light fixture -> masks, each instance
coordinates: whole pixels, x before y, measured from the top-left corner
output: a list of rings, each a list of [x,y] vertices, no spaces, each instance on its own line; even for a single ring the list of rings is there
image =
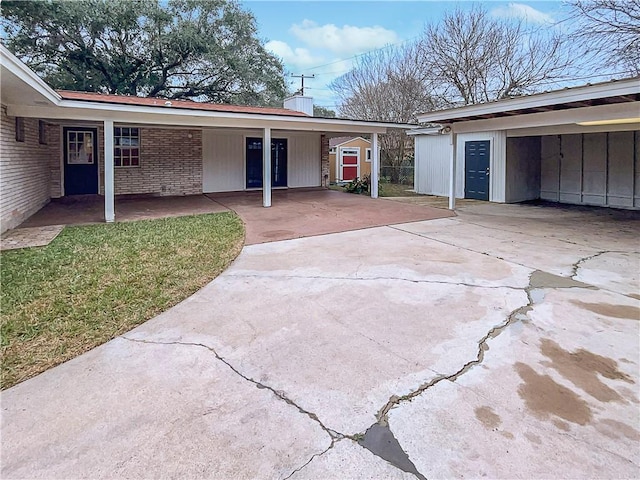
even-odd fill
[[[627,124],[640,123],[640,117],[634,117],[632,118],[622,118],[607,120],[601,120],[581,122],[577,122],[578,125],[585,126],[613,125],[622,124]]]

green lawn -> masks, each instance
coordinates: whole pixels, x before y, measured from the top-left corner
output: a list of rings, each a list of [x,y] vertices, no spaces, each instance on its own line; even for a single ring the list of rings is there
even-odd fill
[[[129,330],[179,302],[196,291],[221,273],[242,249],[244,230],[242,222],[233,212],[147,221],[67,227],[49,246],[3,252],[0,257],[2,282],[1,301],[2,388],[7,388],[107,341]]]

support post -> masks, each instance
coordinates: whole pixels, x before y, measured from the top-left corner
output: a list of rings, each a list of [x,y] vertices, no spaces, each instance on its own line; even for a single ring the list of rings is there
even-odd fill
[[[263,207],[270,207],[272,198],[272,188],[271,179],[272,175],[271,170],[271,129],[268,127],[264,128],[263,143]]]
[[[454,132],[452,127],[448,127],[451,128],[450,139],[451,146],[450,171],[449,198],[449,210],[455,210],[456,188],[456,182],[457,146],[457,134]]]
[[[105,222],[110,223],[115,222],[114,178],[114,126],[112,120],[104,120],[104,182],[105,204]]]
[[[372,133],[372,145],[371,143],[372,150],[372,154],[371,161],[372,159],[371,172],[371,198],[378,198],[379,182],[380,161],[379,160],[378,133]]]

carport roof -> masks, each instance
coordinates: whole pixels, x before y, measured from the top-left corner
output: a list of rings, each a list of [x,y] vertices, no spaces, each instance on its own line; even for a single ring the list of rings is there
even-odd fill
[[[598,84],[567,88],[560,90],[535,94],[519,97],[431,112],[418,115],[418,121],[422,123],[429,123],[446,124],[476,120],[492,119],[496,118],[573,109],[580,108],[640,101],[640,77],[611,81]]]
[[[279,108],[268,108],[232,105],[209,104],[161,99],[147,99],[133,96],[109,95],[81,92],[55,91],[6,48],[0,44],[0,62],[2,67],[1,88],[2,104],[7,107],[7,114],[16,117],[27,117],[57,120],[104,121],[110,120],[116,123],[134,123],[181,127],[237,128],[269,128],[281,130],[311,131],[333,133],[352,133],[359,134],[386,133],[388,128],[411,129],[417,125],[349,119],[312,117],[300,112]]]

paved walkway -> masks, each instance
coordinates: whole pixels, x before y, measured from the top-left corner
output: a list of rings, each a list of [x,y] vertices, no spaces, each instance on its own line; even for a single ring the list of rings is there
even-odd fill
[[[247,246],[229,269],[194,296],[125,335],[2,393],[2,478],[396,478],[640,478],[639,339],[640,330],[639,239],[640,223],[636,214],[523,206],[484,205],[462,209],[456,217]]]

